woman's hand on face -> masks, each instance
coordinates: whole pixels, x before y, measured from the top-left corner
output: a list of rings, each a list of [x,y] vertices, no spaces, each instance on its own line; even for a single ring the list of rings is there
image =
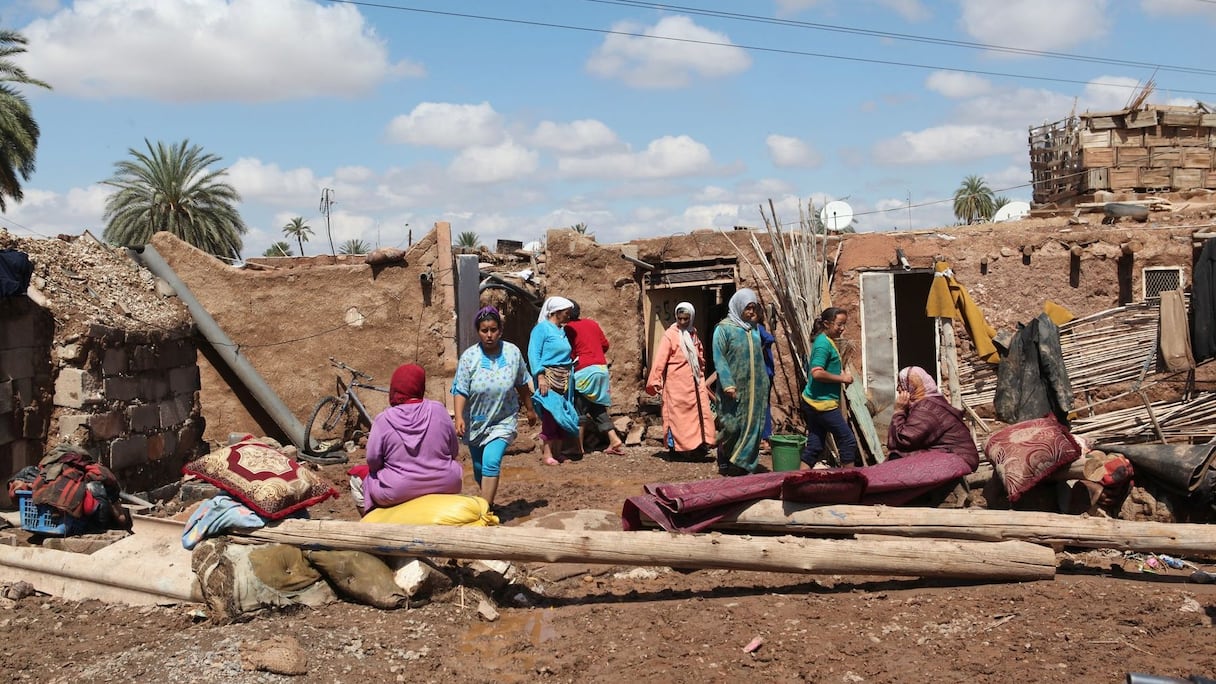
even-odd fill
[[[547,379],[545,375],[540,375],[537,381],[538,393],[542,396],[546,396],[549,390],[549,384]]]
[[[466,429],[466,425],[463,416],[457,415],[455,418],[455,429],[458,436],[462,438],[465,436]]]
[[[906,391],[900,391],[896,394],[894,409],[898,411],[905,409],[910,403],[910,394]]]

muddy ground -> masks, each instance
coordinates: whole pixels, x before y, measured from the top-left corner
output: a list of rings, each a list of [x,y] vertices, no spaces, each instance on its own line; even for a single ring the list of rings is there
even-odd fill
[[[806,576],[719,570],[677,572],[664,568],[529,565],[523,569],[544,591],[529,607],[502,606],[496,622],[479,619],[474,591],[456,591],[425,606],[389,612],[346,603],[267,615],[243,624],[218,625],[193,604],[138,608],[33,596],[18,600],[0,599],[0,676],[13,681],[64,682],[423,682],[617,682],[623,680],[689,682],[740,680],[835,682],[1122,682],[1127,672],[1216,675],[1216,586],[1189,582],[1185,572],[1147,573],[1119,554],[1059,554],[1062,571],[1055,580],[1020,584],[974,584],[884,577]],[[645,482],[713,477],[713,463],[668,461],[652,449],[635,448],[619,458],[596,453],[558,467],[543,466],[535,453],[509,455],[499,499],[508,525],[552,512],[588,508],[614,511]],[[296,677],[241,670],[241,651],[279,634],[296,637],[308,654],[307,674]],[[319,517],[355,518],[347,490],[313,511]],[[326,466],[323,474],[341,483],[343,466]],[[751,654],[742,649],[758,636],[764,643]]]

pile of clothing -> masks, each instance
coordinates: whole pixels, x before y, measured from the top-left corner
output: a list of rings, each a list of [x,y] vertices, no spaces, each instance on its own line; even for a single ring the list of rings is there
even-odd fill
[[[132,521],[127,509],[121,505],[121,487],[112,471],[99,463],[85,450],[70,444],[60,444],[44,457],[37,466],[28,466],[17,473],[8,481],[8,494],[14,500],[18,491],[31,491],[33,504],[50,506],[66,516],[87,522],[88,527],[131,530]]]

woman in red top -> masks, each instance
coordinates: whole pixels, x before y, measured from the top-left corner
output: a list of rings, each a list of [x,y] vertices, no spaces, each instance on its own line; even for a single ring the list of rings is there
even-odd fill
[[[611,404],[608,369],[605,354],[609,347],[609,342],[599,324],[592,319],[580,319],[580,306],[575,302],[565,329],[572,348],[572,356],[574,360],[574,371],[573,376],[577,402],[581,411],[590,415],[596,430],[607,437],[610,446],[603,451],[609,454],[624,455],[624,444],[614,428],[608,409]],[[579,447],[582,451],[581,433]]]

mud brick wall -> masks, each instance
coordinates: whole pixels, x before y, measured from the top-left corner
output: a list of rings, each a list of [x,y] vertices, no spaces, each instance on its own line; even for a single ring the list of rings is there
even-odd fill
[[[94,324],[86,336],[54,347],[56,374],[54,385],[55,424],[49,441],[65,441],[88,448],[102,463],[112,469],[128,492],[148,488],[179,479],[182,465],[201,451],[204,422],[200,414],[200,378],[197,349],[187,329],[167,331],[126,331]]]
[[[50,398],[53,380],[50,353],[55,322],[48,312],[25,297],[0,298],[0,475],[5,481],[24,467],[37,464],[43,454],[43,439],[52,414]],[[0,505],[11,506],[6,487],[0,487]]]

